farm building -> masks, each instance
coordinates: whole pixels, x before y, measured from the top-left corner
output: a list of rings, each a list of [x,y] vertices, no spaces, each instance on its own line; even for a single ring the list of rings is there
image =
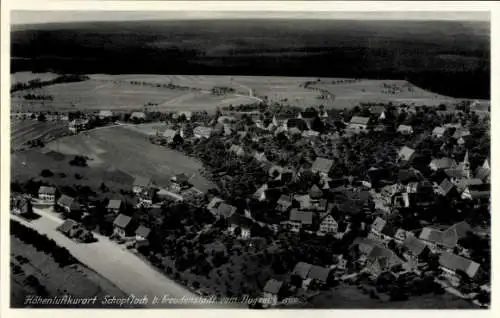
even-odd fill
[[[313,224],[313,212],[311,211],[300,211],[297,209],[292,209],[290,213],[289,222],[288,222],[291,227],[290,230],[296,232],[298,232],[305,224],[305,226],[309,226]]]
[[[68,127],[70,132],[74,133],[75,134],[79,132],[87,129],[88,121],[89,120],[77,119],[72,120],[74,121],[69,122],[69,126]]]
[[[238,238],[245,239],[249,239],[251,235],[251,228],[253,224],[252,220],[244,216],[239,214],[233,213],[229,219],[229,225],[228,229],[231,234],[236,235],[235,231],[238,227],[241,231],[238,236]]]
[[[56,187],[42,186],[39,188],[38,194],[38,198],[41,200],[47,201],[51,203],[55,203]]]
[[[398,132],[402,134],[408,135],[413,134],[413,130],[412,126],[406,125],[399,125],[397,129],[397,133]]]
[[[189,177],[183,173],[182,173],[174,175],[171,179],[172,183],[171,185],[171,189],[178,192],[184,189],[186,189],[190,187],[189,181]]]
[[[101,110],[98,115],[99,119],[101,119],[101,120],[113,117],[113,112],[109,110]]]
[[[194,127],[193,133],[195,137],[199,139],[204,138],[208,139],[209,138],[211,137],[213,129],[210,127],[199,126],[195,128]]]
[[[117,199],[112,199],[114,200],[110,200],[107,206],[107,208],[108,212],[113,213],[119,213],[121,208],[121,204],[122,204],[121,200]]]
[[[134,181],[133,184],[133,192],[136,194],[138,194],[152,187],[153,185],[153,183],[150,178],[147,177],[137,176]]]
[[[421,240],[417,238],[413,235],[409,235],[402,243],[404,252],[403,251],[403,256],[409,260],[413,260],[418,262],[419,259],[428,255],[430,251],[427,245]]]
[[[13,213],[15,214],[22,215],[26,215],[32,213],[32,207],[29,199],[24,197],[18,198],[11,197],[11,208]]]
[[[439,264],[443,274],[447,277],[454,281],[458,284],[461,278],[457,271],[465,273],[469,278],[474,279],[479,272],[480,268],[479,264],[471,260],[455,254],[448,252],[443,252],[439,258]]]
[[[415,150],[406,146],[403,146],[399,152],[398,154],[398,158],[403,161],[410,161],[412,158],[415,152]]]
[[[321,220],[320,226],[319,228],[320,232],[325,233],[337,233],[338,228],[338,224],[336,220],[334,219],[332,215],[328,214]]]
[[[151,232],[151,231],[149,228],[142,225],[141,225],[136,229],[135,233],[136,239],[136,245],[140,246],[149,245],[149,241],[148,239]]]
[[[278,302],[283,296],[285,292],[285,286],[284,282],[273,279],[269,279],[266,283],[263,289],[262,296],[267,301],[274,305],[278,303]]]
[[[80,204],[73,198],[66,195],[62,195],[60,199],[57,202],[57,206],[61,209],[67,213],[79,211],[80,209]]]
[[[127,235],[132,221],[131,217],[123,214],[121,214],[117,216],[113,223],[114,233],[114,234],[124,239]]]
[[[133,112],[130,117],[131,120],[145,120],[146,118],[146,114],[143,112]]]
[[[370,119],[369,117],[353,116],[350,121],[347,128],[350,130],[355,131],[362,131],[366,130]]]

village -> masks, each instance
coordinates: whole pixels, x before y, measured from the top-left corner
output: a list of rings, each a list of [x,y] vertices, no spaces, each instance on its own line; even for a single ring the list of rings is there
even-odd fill
[[[152,114],[145,111],[117,114],[105,109],[96,114],[12,114],[19,120],[67,121],[69,134],[82,134],[102,126],[163,124],[151,128],[145,141],[180,152],[203,161],[203,175],[216,184],[218,189],[200,190],[191,184],[191,176],[181,173],[174,175],[168,185],[155,183],[155,175],[137,175],[126,187],[132,202],[112,196],[100,202],[87,202],[47,182],[33,190],[22,192],[23,185],[11,188],[11,212],[27,219],[40,208],[66,220],[58,230],[81,244],[91,244],[96,240],[92,231],[104,232],[117,243],[138,254],[176,280],[185,283],[201,296],[252,296],[273,300],[257,306],[286,307],[289,297],[297,297],[306,302],[343,285],[354,285],[372,298],[390,301],[403,301],[416,295],[449,293],[480,306],[489,306],[490,280],[490,192],[489,115],[475,111],[475,103],[463,103],[436,108],[387,105],[362,105],[350,110],[327,109],[323,107],[302,109],[275,104],[260,103],[251,110],[231,106],[217,110],[215,115],[188,111],[164,114]],[[273,270],[258,274],[258,265],[252,273],[239,273],[230,266],[251,267],[237,263],[246,254],[260,265],[264,264]],[[226,282],[235,276],[243,282],[235,287]],[[245,287],[245,280],[256,280]]]

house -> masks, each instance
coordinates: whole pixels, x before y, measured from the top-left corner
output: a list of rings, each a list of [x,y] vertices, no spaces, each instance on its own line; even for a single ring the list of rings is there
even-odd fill
[[[143,246],[144,245],[149,245],[149,236],[151,232],[151,229],[143,225],[141,225],[136,229],[135,233],[136,239],[136,244],[139,245]]]
[[[125,238],[127,236],[129,228],[131,224],[131,217],[123,214],[119,214],[113,223],[114,233],[116,235],[121,238]]]
[[[323,286],[328,284],[330,280],[331,269],[330,268],[314,265],[312,265],[308,273],[307,278],[311,280],[311,283],[315,283],[314,284]]]
[[[338,229],[338,224],[336,220],[334,219],[332,215],[328,214],[322,219],[320,223],[319,230],[322,233],[327,234],[325,233],[330,233],[332,234],[337,233]]]
[[[311,226],[313,223],[313,212],[311,211],[300,211],[297,209],[293,209],[290,211],[289,224],[291,228],[291,231],[298,232],[304,226]]]
[[[482,166],[477,168],[475,172],[475,178],[479,179],[486,183],[490,183],[490,175],[491,171],[489,167],[489,165],[486,161],[487,166],[485,168],[485,165]]]
[[[172,184],[170,186],[173,191],[179,192],[182,190],[190,188],[189,178],[186,174],[182,173],[180,173],[171,177]]]
[[[463,179],[459,181],[456,187],[457,187],[458,191],[462,193],[463,192],[468,189],[468,187],[472,186],[473,187],[475,186],[484,184],[482,180],[481,179],[473,178],[471,179]]]
[[[193,113],[190,111],[182,111],[178,112],[178,118],[179,118],[183,116],[185,117],[187,121],[190,121],[192,118]]]
[[[461,183],[463,179],[467,178],[467,174],[462,170],[464,169],[456,168],[454,169],[445,169],[445,173],[453,185],[457,186]]]
[[[414,182],[419,182],[423,180],[424,179],[422,173],[418,170],[414,168],[411,168],[407,169],[399,169],[398,173],[398,177],[397,180],[400,184],[407,185]]]
[[[439,264],[442,271],[443,275],[456,282],[459,283],[461,279],[460,275],[458,271],[465,273],[470,279],[474,279],[479,272],[480,268],[479,264],[471,260],[458,255],[454,254],[450,252],[443,252],[439,258]]]
[[[245,155],[245,152],[241,146],[233,144],[229,149],[229,152],[237,156],[241,156]]]
[[[438,159],[434,158],[429,165],[430,169],[434,171],[449,169],[454,169],[458,166],[457,165],[456,161],[450,158],[446,157],[443,157]]]
[[[382,242],[386,242],[392,239],[396,233],[396,228],[395,228],[389,223],[383,219],[379,217],[377,217],[374,221],[371,226],[371,234],[372,232],[374,238],[376,239],[380,239]]]
[[[272,304],[275,305],[279,302],[285,291],[285,286],[284,282],[273,279],[269,279],[266,283],[263,290],[262,295],[262,297],[268,301]]]
[[[156,197],[156,195],[157,189],[151,188],[148,189],[140,194],[139,197],[139,205],[143,206],[144,207],[150,207],[153,203]]]
[[[88,121],[89,120],[79,119],[74,119],[73,121],[69,122],[68,127],[70,131],[71,132],[75,134],[79,132],[87,129]]]
[[[38,198],[41,200],[47,201],[51,203],[54,203],[55,201],[56,187],[42,186],[39,188],[38,194]]]
[[[402,134],[407,135],[413,134],[413,130],[412,126],[406,125],[399,125],[397,129],[397,133],[398,132]]]
[[[168,189],[164,188],[159,188],[157,192],[156,191],[156,196],[160,202],[161,201],[166,199],[171,200],[173,200],[177,202],[179,202],[184,201],[184,197],[182,195],[173,192]]]
[[[146,114],[143,112],[133,112],[130,117],[131,120],[145,120],[146,118]]]
[[[415,152],[415,150],[406,146],[403,146],[400,150],[398,154],[398,158],[403,161],[410,161],[412,158]]]
[[[307,278],[312,267],[312,265],[308,263],[302,262],[298,262],[295,266],[293,271],[291,275],[295,275],[299,277],[303,280],[307,279]]]
[[[67,213],[79,211],[80,210],[80,206],[77,201],[73,198],[66,195],[62,195],[57,202],[57,206],[61,209]]]
[[[455,132],[452,137],[458,141],[456,142],[460,145],[462,145],[465,143],[466,139],[470,137],[471,135],[470,130],[467,129],[462,127],[460,127],[456,129]]]
[[[289,209],[291,208],[292,204],[293,201],[291,197],[286,195],[281,195],[278,200],[277,203],[276,210],[280,211],[281,212],[285,212]]]
[[[235,213],[237,209],[236,207],[231,205],[224,202],[220,202],[217,207],[216,214],[219,217],[229,218]]]
[[[405,229],[399,228],[398,228],[395,233],[393,237],[394,241],[397,243],[402,244],[407,238],[411,236],[414,237],[414,235],[412,232],[404,230]]]
[[[121,208],[121,204],[122,204],[121,200],[117,199],[112,199],[114,200],[109,200],[107,207],[108,212],[113,213],[119,213]]]
[[[76,233],[75,233],[78,228],[80,228],[80,227],[76,221],[71,219],[66,219],[61,225],[57,227],[57,230],[69,237],[74,237]]]
[[[367,258],[366,263],[367,264],[364,271],[368,272],[371,276],[375,278],[384,272],[388,271],[399,265],[403,265],[403,262],[394,252],[387,248],[380,246],[374,246]]]
[[[196,138],[200,139],[204,138],[207,139],[211,137],[213,130],[211,127],[200,126],[193,128],[193,133]]]
[[[435,127],[432,132],[432,136],[435,138],[439,138],[438,139],[443,137],[445,132],[446,132],[446,128],[444,127]]]
[[[177,135],[177,131],[176,131],[172,129],[168,128],[163,132],[162,137],[167,143],[171,143],[173,142],[176,135]]]
[[[370,119],[369,117],[353,116],[350,121],[347,128],[350,130],[358,132],[360,131],[364,131],[366,130]]]
[[[313,163],[311,169],[312,173],[317,173],[324,177],[328,177],[328,174],[333,166],[333,160],[325,158],[319,157],[317,157]]]
[[[254,152],[254,157],[256,161],[260,162],[264,162],[268,161],[264,152],[256,152],[258,151]]]
[[[145,191],[153,186],[153,184],[150,178],[147,177],[137,176],[134,181],[133,184],[133,192],[136,194],[138,194]]]
[[[415,261],[417,262],[423,258],[429,255],[430,251],[429,247],[421,240],[412,235],[410,235],[404,240],[402,244],[404,249],[403,255],[406,259]]]
[[[354,241],[350,247],[351,251],[355,251],[362,256],[360,259],[362,261],[371,253],[372,249],[376,246],[383,246],[383,245],[380,241],[368,238],[363,238],[359,237],[354,240]]]
[[[430,250],[434,252],[438,252],[444,250],[453,249],[457,244],[458,240],[458,236],[455,230],[450,230],[442,231],[428,227],[424,227],[419,235],[419,239],[423,241],[428,247],[429,245]]]
[[[235,235],[235,231],[238,227],[241,231],[237,238],[245,239],[249,239],[251,236],[251,228],[253,224],[253,221],[247,217],[244,216],[236,213],[234,213],[230,216],[229,221],[229,225],[228,229],[231,234]]]
[[[385,106],[372,106],[369,108],[369,112],[373,115],[374,115],[379,119],[377,120],[382,120],[386,119],[386,110]]]
[[[266,200],[266,190],[268,190],[268,183],[264,184],[256,190],[253,196],[253,197],[259,201],[263,201]]]
[[[294,198],[295,202],[296,200],[299,204],[300,210],[311,210],[312,208],[312,204],[310,196],[307,194],[305,195],[295,194],[293,198]]]
[[[488,199],[491,197],[490,188],[490,184],[474,184],[472,185],[468,185],[462,193],[461,198],[464,199],[473,200],[484,199]]]
[[[457,194],[456,188],[452,182],[449,179],[445,178],[439,185],[437,189],[437,193],[443,196],[451,196]]]
[[[310,188],[309,192],[309,196],[311,200],[312,201],[316,201],[321,199],[323,195],[323,193],[321,189],[316,185],[314,185]]]
[[[98,115],[99,119],[103,120],[109,118],[113,117],[113,112],[109,110],[101,110]]]

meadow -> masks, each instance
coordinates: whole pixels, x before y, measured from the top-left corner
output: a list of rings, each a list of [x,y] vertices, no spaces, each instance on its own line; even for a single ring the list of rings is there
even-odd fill
[[[57,134],[63,131],[67,131],[67,123],[61,122],[42,122],[35,120],[27,119],[25,120],[11,120],[11,146],[12,150],[17,150],[23,147],[28,141],[36,139],[41,138],[49,134]]]

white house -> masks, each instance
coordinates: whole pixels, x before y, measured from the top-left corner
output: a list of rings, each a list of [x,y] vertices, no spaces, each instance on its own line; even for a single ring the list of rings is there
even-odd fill
[[[338,224],[336,220],[334,219],[332,215],[328,214],[322,220],[320,224],[319,231],[323,233],[333,233],[331,234],[337,233],[338,229]]]
[[[55,200],[56,189],[55,187],[41,186],[38,193],[38,198],[41,200],[47,201],[54,204]]]

